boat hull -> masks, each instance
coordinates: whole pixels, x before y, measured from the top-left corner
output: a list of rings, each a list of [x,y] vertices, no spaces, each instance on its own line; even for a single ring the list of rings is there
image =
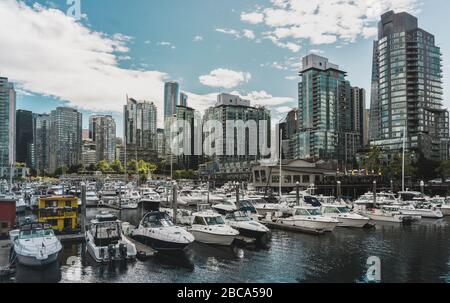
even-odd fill
[[[133,239],[135,239],[139,242],[148,246],[158,251],[182,251],[192,243],[184,243],[169,241],[167,241],[146,236],[133,236]]]
[[[17,259],[20,264],[25,266],[34,267],[40,267],[48,265],[53,263],[57,261],[59,251],[50,255],[45,259],[40,260],[34,257],[28,256],[18,255],[17,253]]]
[[[443,207],[442,206],[441,211],[444,217],[445,216],[450,216],[450,207]]]
[[[399,216],[387,216],[371,214],[366,214],[367,217],[374,221],[384,222],[399,223],[403,223],[403,217]]]
[[[357,228],[362,228],[366,226],[369,223],[370,219],[361,219],[343,218],[335,218],[340,221],[339,222],[338,226],[340,227]]]
[[[280,219],[277,223],[295,227],[308,231],[319,232],[317,231],[331,232],[337,227],[338,223],[339,222],[323,222],[307,220],[295,219]]]
[[[194,235],[195,239],[195,241],[202,243],[214,245],[229,246],[233,243],[236,237],[236,235],[223,235],[213,234],[202,231],[191,230],[190,232]]]

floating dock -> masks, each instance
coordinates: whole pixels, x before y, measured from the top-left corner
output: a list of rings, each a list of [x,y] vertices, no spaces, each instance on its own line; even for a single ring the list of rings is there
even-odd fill
[[[136,247],[137,252],[139,257],[140,257],[144,258],[151,257],[157,254],[157,251],[152,249],[152,248],[137,241],[128,236],[125,237],[132,242]]]
[[[11,274],[12,272],[10,266],[10,253],[12,245],[11,241],[9,240],[0,240],[0,277],[7,276]]]
[[[77,234],[57,235],[57,237],[62,243],[67,242],[84,242],[85,240],[85,235],[81,233],[77,233]]]

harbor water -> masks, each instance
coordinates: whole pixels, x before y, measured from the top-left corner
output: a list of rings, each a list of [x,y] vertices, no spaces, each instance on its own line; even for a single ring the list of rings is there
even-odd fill
[[[132,283],[136,282],[157,283],[180,283],[227,282],[234,283],[253,282],[257,283],[270,282],[287,282],[291,283],[306,282],[366,282],[367,260],[373,255],[381,260],[381,282],[450,282],[450,218],[437,220],[424,219],[420,222],[407,225],[380,223],[373,229],[359,229],[337,228],[334,232],[321,235],[311,235],[285,231],[272,230],[272,238],[268,247],[249,247],[235,246],[231,248],[212,246],[195,243],[182,253],[172,254],[160,253],[143,261],[138,260],[128,263],[96,264],[85,251],[85,245],[81,243],[66,243],[57,263],[44,268],[36,269],[18,266],[14,275],[1,282],[60,282],[64,283],[111,282]],[[141,210],[128,210],[122,212],[122,219],[136,225],[141,215]],[[91,218],[97,211],[92,209],[87,213]]]

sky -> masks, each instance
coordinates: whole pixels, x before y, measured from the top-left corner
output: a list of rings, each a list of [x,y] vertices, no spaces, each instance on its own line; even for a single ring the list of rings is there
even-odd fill
[[[0,0],[0,75],[8,77],[15,84],[17,92],[17,108],[40,113],[49,112],[57,106],[70,106],[78,108],[83,114],[84,128],[88,128],[88,119],[91,114],[112,114],[117,122],[118,136],[123,136],[122,110],[128,96],[141,100],[153,101],[158,107],[158,124],[162,127],[164,82],[170,80],[179,81],[182,90],[189,95],[188,106],[202,111],[215,103],[217,94],[221,92],[234,93],[251,100],[252,104],[271,108],[274,122],[282,119],[289,110],[297,105],[297,85],[302,56],[313,53],[325,56],[348,73],[347,79],[355,86],[366,88],[367,106],[370,105],[370,88],[372,45],[377,33],[376,26],[381,14],[389,10],[411,12],[419,18],[419,26],[435,35],[443,56],[445,107],[450,106],[450,82],[446,81],[450,71],[450,36],[447,32],[449,25],[447,14],[450,9],[450,1],[444,0],[195,0],[79,0],[81,16],[79,21],[70,9],[77,0]]]

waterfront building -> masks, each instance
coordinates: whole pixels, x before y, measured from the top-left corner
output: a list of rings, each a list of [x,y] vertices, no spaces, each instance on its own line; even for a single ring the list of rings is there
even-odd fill
[[[49,171],[52,173],[61,167],[69,167],[81,164],[82,160],[82,114],[75,109],[66,107],[57,107],[55,110],[51,111],[50,117],[51,121],[50,132],[50,136]]]
[[[13,84],[8,81],[8,78],[4,77],[0,77],[0,177],[9,177],[11,168],[15,163],[16,143],[15,145],[16,133],[15,135],[16,125],[15,121],[16,113],[16,93]]]
[[[388,160],[403,148],[403,136],[406,131],[406,149],[419,157],[419,153],[429,160],[441,161],[448,159],[449,123],[449,113],[443,106],[442,72],[441,53],[433,35],[419,27],[417,18],[407,13],[396,13],[389,11],[381,16],[378,28],[378,40],[373,43],[373,52],[372,85],[370,121],[370,144],[381,147]]]
[[[190,133],[189,134],[185,134],[183,142],[178,142],[178,147],[183,148],[184,152],[180,155],[176,156],[176,164],[178,169],[189,170],[187,169],[197,170],[199,163],[199,152],[196,153],[195,148],[196,142],[196,138],[194,134],[196,126],[201,126],[201,119],[198,112],[197,112],[192,108],[184,106],[178,105],[176,111],[176,119],[179,120],[186,121],[189,126],[189,130],[184,130]],[[198,134],[200,137],[201,139],[201,134]],[[178,135],[181,136],[179,132]]]
[[[211,120],[221,122],[223,130],[223,136],[215,141],[211,142],[212,146],[222,145],[222,155],[215,154],[212,158],[213,162],[218,163],[220,171],[227,173],[238,173],[244,171],[250,172],[252,166],[256,164],[259,160],[270,156],[262,153],[261,146],[265,146],[266,149],[271,149],[271,114],[269,110],[264,107],[258,106],[251,106],[250,100],[245,100],[235,95],[227,94],[223,93],[218,95],[216,105],[207,109],[203,118],[203,124]],[[257,128],[256,130],[251,130],[245,126],[244,131],[244,138],[240,139],[237,132],[238,131],[235,127],[234,132],[227,132],[227,121],[235,122],[240,121],[246,122],[254,121]],[[257,146],[250,146],[250,136],[255,136],[251,138]],[[204,137],[209,136],[209,132],[205,131]],[[232,153],[227,153],[229,149]]]
[[[283,192],[290,192],[296,188],[297,182],[302,190],[303,190],[309,187],[313,184],[318,184],[323,181],[324,177],[336,176],[336,171],[321,167],[316,163],[303,160],[283,160],[282,165],[282,174],[281,187]],[[280,182],[280,170],[279,163],[274,163],[267,165],[257,165],[252,168],[252,181],[255,188],[267,190],[269,187],[274,192],[279,192]]]
[[[68,233],[73,232],[79,230],[78,219],[78,198],[70,196],[54,196],[52,197],[40,197],[38,203],[38,222],[48,224],[52,227],[51,228],[58,232],[64,232]],[[80,134],[81,137],[81,131]]]
[[[84,141],[83,139],[82,156],[82,161],[83,167],[87,168],[92,165],[96,165],[98,163],[97,158],[97,152],[96,147],[97,149],[97,144],[90,139],[85,139]]]
[[[124,107],[125,139],[127,155],[129,160],[133,159],[142,160],[149,162],[154,162],[157,158],[156,134],[157,128],[157,109],[153,102],[142,101],[138,101],[132,98],[128,98],[127,103]]]
[[[166,151],[165,153],[166,148],[165,144],[165,133],[164,129],[162,129],[158,128],[157,131],[157,151],[158,159],[164,159],[166,156]]]
[[[116,144],[116,124],[114,119],[109,115],[95,115],[90,117],[89,125],[89,129],[90,139],[95,143],[96,147],[96,161],[98,162],[103,161],[112,162],[115,160]]]
[[[360,144],[360,133],[355,127],[355,117],[360,115],[360,108],[355,108],[352,96],[352,89],[350,82],[346,80],[346,73],[340,69],[338,65],[330,63],[328,59],[311,53],[302,59],[302,68],[300,72],[302,79],[299,85],[299,109],[298,116],[299,130],[294,139],[296,148],[294,159],[336,160],[342,163],[350,162]]]
[[[34,157],[35,161],[34,168],[38,176],[44,176],[53,172],[49,171],[50,144],[50,132],[51,122],[50,115],[46,114],[35,114],[34,117],[33,129],[34,149]]]
[[[123,141],[122,138],[117,138],[116,136],[116,143],[115,156],[115,160],[119,160],[122,165],[124,166],[125,164],[125,146]]]
[[[25,163],[29,167],[34,167],[33,158],[33,114],[31,111],[23,110],[17,110],[16,113],[16,162],[21,163]]]

